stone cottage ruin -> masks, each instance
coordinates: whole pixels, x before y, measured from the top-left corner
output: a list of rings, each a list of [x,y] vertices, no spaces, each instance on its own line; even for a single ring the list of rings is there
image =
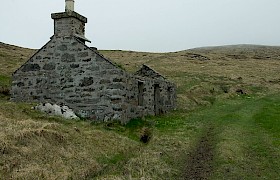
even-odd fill
[[[89,41],[85,36],[85,25],[87,22],[87,18],[75,12],[73,0],[66,0],[66,11],[61,13],[55,13],[50,16],[54,19],[54,34],[49,41],[13,74],[12,90],[11,91],[13,101],[52,103],[69,106],[79,116],[98,121],[117,120],[125,123],[134,118],[149,115],[159,115],[175,108],[175,102],[176,96],[174,84],[168,81],[161,75],[145,65],[138,71],[134,74],[128,73],[100,54],[96,49],[88,47],[84,42]]]

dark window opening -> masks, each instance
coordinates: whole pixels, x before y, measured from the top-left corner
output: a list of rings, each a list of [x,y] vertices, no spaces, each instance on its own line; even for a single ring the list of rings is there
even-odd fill
[[[139,106],[143,106],[144,104],[144,83],[139,81],[138,84],[138,104]]]
[[[169,105],[173,104],[171,103],[172,101],[171,102],[172,94],[172,90],[173,92],[172,87],[168,87],[167,91],[168,101],[167,100],[168,105]]]
[[[159,84],[155,84],[154,87],[154,107],[155,115],[159,115],[161,114],[161,110],[160,108],[161,104],[160,99],[160,88]]]

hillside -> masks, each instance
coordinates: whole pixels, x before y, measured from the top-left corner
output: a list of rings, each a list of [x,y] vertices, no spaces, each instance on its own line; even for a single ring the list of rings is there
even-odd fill
[[[30,57],[35,53],[35,50],[24,48],[19,47],[12,45],[5,44],[0,42],[0,63],[1,65],[0,69],[1,75],[8,76],[9,76],[19,67]]]
[[[208,98],[209,91],[214,89],[215,94],[225,96],[224,91],[229,92],[234,92],[238,90],[241,90],[248,93],[261,89],[263,89],[257,93],[263,93],[264,91],[277,92],[280,87],[278,82],[280,81],[279,71],[280,59],[280,47],[275,47],[247,45],[239,45],[235,46],[213,47],[192,49],[184,51],[167,53],[151,53],[124,51],[101,51],[102,54],[120,64],[126,69],[131,72],[136,71],[142,64],[146,64],[153,68],[177,84],[180,107],[190,108],[197,104],[205,104],[204,97]]]
[[[253,179],[277,179],[280,175],[280,115],[279,111],[280,103],[280,47],[275,47],[251,45],[242,45],[198,48],[178,52],[162,53],[156,53],[110,50],[100,50],[101,54],[115,62],[130,72],[134,72],[143,64],[147,64],[177,84],[178,106],[177,110],[165,116],[133,120],[125,126],[112,122],[97,124],[86,121],[69,121],[56,117],[48,117],[31,109],[32,104],[8,102],[9,96],[7,92],[10,86],[12,73],[26,61],[33,54],[35,50],[0,43],[0,179],[132,179]],[[149,134],[152,138],[148,144],[144,144],[139,140],[143,134]]]

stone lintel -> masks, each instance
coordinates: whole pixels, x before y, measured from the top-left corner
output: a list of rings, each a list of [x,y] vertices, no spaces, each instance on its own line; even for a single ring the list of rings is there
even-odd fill
[[[87,23],[87,18],[73,11],[69,11],[65,12],[57,13],[52,13],[51,16],[52,19],[59,19],[72,17],[76,18],[85,23]]]

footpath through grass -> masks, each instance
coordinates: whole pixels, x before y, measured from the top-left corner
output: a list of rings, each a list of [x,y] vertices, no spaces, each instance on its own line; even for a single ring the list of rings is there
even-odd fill
[[[279,179],[280,175],[280,141],[279,137],[280,133],[279,129],[280,125],[280,115],[279,111],[280,101],[280,95],[272,95],[261,99],[257,99],[247,96],[236,97],[232,100],[216,103],[211,108],[193,113],[191,118],[203,121],[205,125],[210,124],[213,126],[214,136],[212,142],[214,146],[212,150],[214,154],[212,162],[206,162],[212,164],[212,170],[208,172],[206,177],[210,177],[210,179]]]
[[[263,98],[246,96],[236,96],[232,99],[222,101],[218,101],[211,106],[205,107],[189,112],[177,111],[162,117],[153,117],[147,118],[144,122],[140,120],[136,120],[127,126],[121,128],[117,126],[110,129],[117,132],[121,135],[126,136],[136,141],[140,134],[143,127],[149,127],[153,129],[153,137],[147,145],[139,146],[136,152],[127,152],[125,161],[119,161],[117,170],[113,164],[108,167],[106,173],[100,174],[99,179],[124,179],[128,178],[165,179],[199,179],[203,178],[214,179],[279,179],[280,175],[280,142],[279,137],[280,133],[279,129],[280,117],[279,109],[280,105],[280,94],[267,96]]]

